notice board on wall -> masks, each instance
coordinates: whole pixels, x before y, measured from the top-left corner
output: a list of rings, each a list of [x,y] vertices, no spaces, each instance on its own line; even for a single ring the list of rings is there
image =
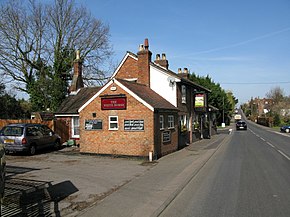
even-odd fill
[[[171,131],[163,131],[162,134],[162,142],[165,143],[172,141],[171,140]]]
[[[102,129],[102,120],[98,119],[92,119],[90,120],[85,120],[85,130],[98,130]]]
[[[127,131],[144,131],[144,120],[124,120],[124,130]]]

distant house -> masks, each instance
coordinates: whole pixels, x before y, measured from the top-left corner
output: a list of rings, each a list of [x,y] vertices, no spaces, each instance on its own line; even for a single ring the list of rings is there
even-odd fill
[[[257,98],[253,99],[252,98],[249,104],[250,104],[251,114],[257,116],[261,116],[265,115],[270,112],[270,111],[274,104],[273,101],[273,99],[261,98],[263,99]]]

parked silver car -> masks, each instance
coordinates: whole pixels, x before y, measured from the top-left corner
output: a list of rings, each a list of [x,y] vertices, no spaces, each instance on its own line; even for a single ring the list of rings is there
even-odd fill
[[[48,126],[41,124],[11,124],[6,126],[1,130],[0,137],[0,143],[3,143],[5,146],[5,152],[27,152],[31,155],[35,154],[37,150],[49,147],[60,148],[60,136],[54,133]]]

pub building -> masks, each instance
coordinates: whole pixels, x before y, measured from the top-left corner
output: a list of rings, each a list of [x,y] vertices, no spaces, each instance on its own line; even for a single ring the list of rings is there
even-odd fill
[[[200,123],[207,115],[208,110],[206,101],[209,90],[189,80],[189,73],[186,68],[182,72],[180,68],[177,74],[169,69],[169,65],[165,54],[157,54],[154,62],[151,61],[152,52],[149,49],[149,43],[147,38],[140,46],[137,55],[128,51],[109,80],[104,86],[96,88],[86,95],[79,95],[87,88],[82,85],[71,88],[70,100],[66,99],[62,104],[56,115],[57,119],[66,118],[69,124],[70,138],[73,131],[79,134],[74,136],[78,139],[81,153],[91,153],[105,155],[131,156],[146,157],[152,155],[154,159],[159,158],[165,155],[173,152],[202,137],[202,131],[196,127],[196,123]],[[79,83],[74,80],[81,80],[81,61],[75,60],[75,69],[72,85]],[[69,114],[66,112],[68,105],[73,101],[78,103],[74,107],[74,111]]]

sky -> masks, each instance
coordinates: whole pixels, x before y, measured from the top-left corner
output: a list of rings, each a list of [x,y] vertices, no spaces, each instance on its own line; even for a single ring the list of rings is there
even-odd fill
[[[144,44],[144,38],[148,38],[153,61],[157,53],[165,53],[171,70],[177,72],[178,68],[188,68],[190,72],[202,76],[210,76],[215,83],[219,83],[223,89],[232,91],[240,104],[248,101],[253,97],[263,98],[271,89],[278,86],[282,88],[286,96],[290,96],[290,0],[178,0],[148,0],[144,1],[132,0],[76,0],[76,4],[82,4],[98,19],[110,27],[110,41],[113,47],[114,53],[113,59],[118,63],[122,60],[127,50],[137,54],[139,44]]]

